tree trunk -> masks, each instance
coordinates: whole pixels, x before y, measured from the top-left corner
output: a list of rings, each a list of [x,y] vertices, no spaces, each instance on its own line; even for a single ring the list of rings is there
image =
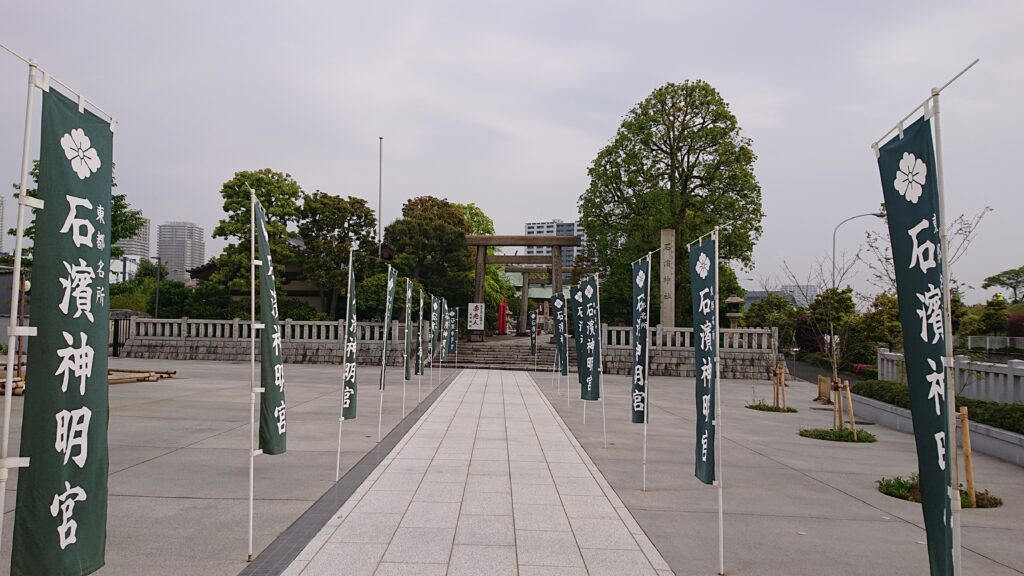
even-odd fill
[[[329,316],[332,320],[337,319],[338,290],[332,290],[331,295],[329,309]]]

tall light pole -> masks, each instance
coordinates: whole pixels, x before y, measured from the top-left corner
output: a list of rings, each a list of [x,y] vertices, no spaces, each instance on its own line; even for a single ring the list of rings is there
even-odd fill
[[[157,257],[156,270],[156,284],[155,301],[154,318],[159,318],[159,301],[160,293],[161,271],[161,261],[159,257]]]
[[[380,258],[382,254],[382,244],[383,240],[382,233],[382,167],[383,145],[383,137],[379,136],[379,163],[378,186],[378,258]]]
[[[836,237],[838,229],[845,223],[858,218],[872,216],[883,219],[886,217],[883,204],[879,212],[864,213],[847,218],[836,225],[833,232],[832,245],[832,277],[831,286],[834,290],[836,287]]]
[[[832,270],[831,287],[835,293],[836,287],[836,237],[838,229],[845,223],[858,218],[872,216],[883,219],[886,217],[883,204],[878,212],[866,213],[856,215],[845,219],[835,226],[833,233],[832,246]],[[829,315],[829,339],[830,359],[832,366],[832,379],[833,383],[838,382],[838,366],[837,347],[834,320],[834,309]],[[831,295],[834,299],[835,294]]]

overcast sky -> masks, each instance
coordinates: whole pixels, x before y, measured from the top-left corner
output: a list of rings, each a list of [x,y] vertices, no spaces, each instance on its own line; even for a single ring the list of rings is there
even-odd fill
[[[1024,120],[1021,104],[1024,85],[1024,2],[1002,2],[535,2],[431,1],[409,2],[178,2],[13,0],[0,5],[0,38],[119,118],[113,146],[120,189],[155,225],[168,220],[195,221],[210,233],[221,214],[220,185],[238,170],[268,167],[292,174],[304,189],[364,197],[376,207],[379,135],[384,137],[383,221],[392,222],[407,198],[428,194],[477,204],[494,219],[498,233],[523,233],[524,221],[577,218],[576,201],[589,184],[585,169],[631,107],[664,82],[703,78],[720,91],[754,145],[766,216],[753,270],[739,272],[751,290],[766,276],[783,282],[782,260],[802,275],[829,252],[833,226],[850,215],[875,210],[883,198],[871,144],[916,104],[977,56],[982,61],[942,96],[942,124],[949,217],[993,206],[970,253],[953,269],[957,279],[980,288],[983,277],[1020,264],[1022,192],[1014,177]],[[18,180],[27,67],[0,51],[0,179],[7,192],[5,229],[13,224],[16,207],[6,183]],[[881,230],[881,220],[863,218],[844,225],[839,231],[839,251],[855,252],[869,226]],[[858,290],[871,292],[863,266],[853,281]],[[207,242],[207,258],[223,246],[220,240]],[[970,291],[968,302],[982,300],[988,291]],[[38,151],[38,126],[33,133],[33,155]]]

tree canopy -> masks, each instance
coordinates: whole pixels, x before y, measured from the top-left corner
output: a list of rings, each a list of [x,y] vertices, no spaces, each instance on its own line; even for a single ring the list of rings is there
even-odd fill
[[[1024,296],[1024,266],[1016,268],[1008,269],[988,277],[983,280],[982,288],[987,289],[995,287],[1001,287],[1010,291],[1012,296],[1012,302],[1016,303],[1021,301],[1021,297]]]
[[[239,290],[247,290],[249,285],[250,239],[250,187],[255,190],[255,195],[262,205],[267,217],[266,229],[275,265],[275,274],[280,286],[286,266],[296,261],[296,248],[290,241],[297,235],[287,228],[298,220],[300,213],[299,201],[302,195],[302,190],[296,181],[288,174],[267,169],[236,172],[233,177],[222,185],[221,192],[225,217],[219,221],[213,232],[213,236],[228,239],[229,243],[217,260],[218,268],[213,280]]]
[[[466,273],[472,271],[473,265],[466,242],[466,235],[472,231],[460,207],[446,200],[428,196],[409,199],[404,205],[401,217],[387,226],[384,231],[385,242],[395,248],[397,254],[393,263],[403,276],[410,277],[424,285],[426,289],[460,304],[468,302],[471,295],[472,282],[466,282]]]
[[[376,218],[373,211],[364,199],[353,197],[343,198],[318,191],[311,194],[305,194],[299,214],[298,235],[303,242],[299,252],[302,264],[303,276],[317,286],[329,317],[336,318],[339,293],[344,293],[347,288],[349,248],[355,246],[364,249],[354,254],[354,266],[365,274],[367,267],[367,249],[374,245]]]
[[[698,80],[662,85],[628,112],[610,143],[599,151],[588,170],[591,184],[577,202],[588,241],[584,265],[600,272],[611,293],[620,295],[609,303],[606,317],[620,321],[628,320],[629,263],[659,246],[659,230],[669,228],[677,230],[677,280],[676,285],[677,317],[684,320],[690,317],[688,256],[683,246],[719,226],[722,262],[735,261],[745,266],[752,264],[753,248],[762,231],[761,189],[753,170],[755,156],[749,138],[743,137],[737,120],[720,94],[708,83]],[[729,266],[722,265],[722,295],[741,292]]]

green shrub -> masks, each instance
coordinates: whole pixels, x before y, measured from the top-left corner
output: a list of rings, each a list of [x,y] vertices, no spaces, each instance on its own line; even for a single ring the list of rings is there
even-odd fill
[[[872,443],[877,440],[874,435],[864,430],[858,430],[855,437],[852,430],[843,428],[845,429],[800,429],[799,436],[830,441],[845,442]]]
[[[768,404],[763,401],[758,401],[757,403],[749,404],[744,407],[754,410],[781,413],[798,413],[797,409],[790,407],[778,407],[771,404]]]
[[[1016,403],[1002,403],[958,397],[956,401],[957,410],[963,406],[967,406],[969,415],[971,421],[995,427],[1020,434],[1024,434],[1024,404]],[[909,409],[909,391],[905,384],[895,382],[872,380],[858,382],[851,385],[851,392],[866,397],[904,408]]]
[[[921,502],[919,475],[915,473],[907,480],[900,476],[889,478],[884,477],[876,482],[879,492],[895,498],[915,502]],[[982,491],[975,490],[977,508],[995,508],[1003,505],[1001,498],[991,494],[987,489]],[[962,508],[971,508],[970,501],[967,491],[961,487],[960,492]]]

